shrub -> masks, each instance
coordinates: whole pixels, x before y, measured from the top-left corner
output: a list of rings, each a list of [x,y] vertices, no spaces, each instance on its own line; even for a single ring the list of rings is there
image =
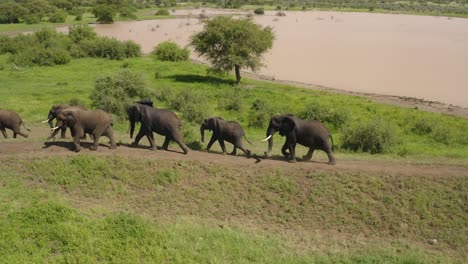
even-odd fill
[[[143,78],[140,74],[131,71],[127,69],[125,69],[114,74],[103,76],[96,79],[95,88],[90,97],[93,107],[102,109],[106,111],[114,114],[120,118],[124,118],[127,116],[126,109],[135,101],[141,98],[147,98],[149,94],[148,90],[145,87],[145,82]]]
[[[269,121],[273,113],[272,109],[273,108],[269,106],[267,101],[260,99],[256,99],[252,104],[249,113],[249,119],[248,124],[250,127],[254,127],[261,128],[265,127]]]
[[[137,57],[141,56],[141,46],[133,41],[132,40],[128,40],[123,42],[124,47],[124,51],[125,55],[126,58]]]
[[[166,9],[162,9],[158,10],[155,14],[157,16],[169,16],[170,14],[168,10]]]
[[[171,102],[173,97],[175,97],[175,93],[170,87],[164,86],[162,87],[157,89],[154,94],[156,99],[160,101],[167,102]]]
[[[188,49],[186,48],[181,48],[175,43],[170,41],[166,41],[161,43],[156,46],[152,52],[153,55],[158,59],[164,61],[184,61],[188,60],[190,53]]]
[[[345,129],[343,132],[342,141],[343,142],[342,147],[356,151],[361,151],[368,152],[372,154],[386,152],[390,150],[393,146],[397,144],[397,132],[396,128],[390,125],[385,121],[381,119],[375,119],[364,125],[359,125]]]
[[[93,8],[92,12],[96,18],[98,22],[105,23],[113,23],[113,17],[115,16],[116,12],[116,11],[113,6],[107,5],[98,5]]]
[[[259,15],[263,15],[265,12],[264,13],[264,8],[256,8],[254,11],[255,14]]]
[[[136,11],[137,10],[133,7],[129,6],[130,7],[123,7],[119,12],[121,17],[135,19],[136,17],[136,15],[134,14]]]
[[[170,108],[174,109],[182,113],[183,119],[190,122],[201,123],[208,114],[208,101],[204,94],[200,92],[188,89],[180,91],[176,96],[170,98],[169,104]]]
[[[62,23],[66,21],[67,15],[63,10],[58,9],[48,18],[49,22],[54,23]]]
[[[324,123],[328,126],[335,128],[340,128],[346,123],[349,118],[348,112],[343,109],[339,108],[333,108],[327,107],[317,102],[314,102],[307,105],[303,111],[298,114],[298,117],[308,120],[318,120]]]
[[[181,131],[184,142],[190,149],[195,150],[201,150],[203,147],[200,136],[200,125],[195,123],[185,122],[184,122],[181,128]]]
[[[412,121],[412,123],[411,132],[412,132],[419,135],[426,135],[431,133],[436,124],[434,121],[428,118],[417,118],[416,120]]]
[[[91,27],[87,25],[74,25],[76,26],[70,26],[68,35],[71,40],[75,43],[77,43],[83,40],[84,39],[95,39],[97,35],[94,31],[95,30]]]
[[[27,24],[36,24],[41,22],[41,18],[39,16],[32,14],[28,15],[24,18],[24,19],[26,23]]]

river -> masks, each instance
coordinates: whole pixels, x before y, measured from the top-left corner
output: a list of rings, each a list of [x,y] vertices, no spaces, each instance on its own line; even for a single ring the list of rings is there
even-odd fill
[[[286,16],[281,17],[275,16],[275,12],[267,12],[262,16],[254,16],[254,21],[264,26],[273,26],[276,37],[273,48],[264,56],[265,67],[257,73],[278,79],[326,86],[351,91],[412,97],[468,107],[468,19],[393,14],[349,13],[312,11],[285,11]],[[198,17],[200,13],[211,14],[225,14],[233,11],[223,11],[195,9],[174,11],[178,18],[173,19],[119,22],[108,25],[95,25],[97,34],[113,37],[122,40],[133,40],[141,45],[144,52],[150,52],[154,46],[163,41],[170,40],[186,46],[190,36],[203,28]],[[238,16],[248,12],[237,11]],[[192,58],[198,58],[193,53]]]

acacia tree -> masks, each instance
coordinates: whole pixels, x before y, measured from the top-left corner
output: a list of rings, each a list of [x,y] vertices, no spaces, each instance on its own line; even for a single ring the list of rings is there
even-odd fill
[[[253,72],[263,66],[261,62],[262,54],[271,48],[273,44],[274,35],[270,27],[264,28],[248,19],[236,19],[224,16],[220,16],[209,20],[204,21],[205,25],[204,30],[192,36],[191,40],[191,44],[198,53],[206,57],[210,61],[215,72],[227,72],[235,69],[237,83],[241,81],[240,68],[250,68]]]

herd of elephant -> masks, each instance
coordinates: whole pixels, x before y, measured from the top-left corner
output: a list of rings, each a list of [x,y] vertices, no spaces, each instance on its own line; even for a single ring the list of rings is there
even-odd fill
[[[320,121],[312,120],[303,120],[291,114],[275,115],[271,118],[264,141],[268,141],[268,149],[265,154],[271,152],[273,144],[273,135],[277,132],[287,138],[280,152],[291,162],[296,162],[295,147],[299,144],[309,148],[308,152],[302,160],[310,160],[315,150],[322,150],[328,155],[329,163],[333,166],[336,162],[332,153],[333,139],[330,132]],[[113,124],[111,115],[102,110],[89,110],[80,106],[71,106],[63,104],[54,106],[50,109],[47,120],[43,123],[48,123],[52,130],[48,139],[54,138],[59,131],[61,131],[61,137],[65,138],[66,129],[70,129],[73,138],[74,150],[78,153],[81,149],[79,140],[86,138],[86,134],[90,135],[94,142],[90,149],[97,150],[100,136],[109,137],[111,150],[117,148],[112,129]],[[171,140],[175,141],[186,155],[190,149],[185,145],[180,129],[182,122],[171,110],[154,108],[150,100],[141,100],[128,107],[128,116],[130,123],[130,138],[133,138],[136,123],[140,123],[140,129],[136,136],[132,146],[137,146],[142,137],[146,136],[150,143],[152,151],[157,149],[154,139],[153,132],[166,137],[160,149],[167,150]],[[220,117],[211,117],[205,119],[200,128],[202,142],[204,142],[204,130],[212,131],[212,136],[207,146],[207,152],[217,140],[225,154],[226,150],[224,140],[234,145],[231,155],[237,155],[237,149],[242,150],[247,156],[251,156],[251,151],[243,147],[242,141],[243,137],[248,141],[240,124],[234,121],[226,121]],[[0,110],[0,129],[4,137],[8,137],[5,128],[12,129],[14,139],[18,135],[28,138],[28,135],[21,131],[21,125],[28,130],[24,125],[21,118],[17,112],[9,110]],[[54,127],[53,119],[57,120]],[[327,139],[331,138],[331,144]]]

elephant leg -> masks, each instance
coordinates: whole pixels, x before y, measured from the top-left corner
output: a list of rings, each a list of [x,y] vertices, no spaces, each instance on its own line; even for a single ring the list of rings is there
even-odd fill
[[[13,131],[14,133],[14,138],[18,137],[16,136],[19,135],[20,135],[26,138],[28,138],[28,135],[22,132],[21,131],[19,127]]]
[[[315,149],[311,147],[310,149],[309,147],[309,150],[307,154],[303,156],[303,159],[306,160],[306,161],[311,159],[314,151]]]
[[[161,149],[166,150],[168,150],[168,148],[171,138],[168,136],[166,136],[163,144],[161,148]]]
[[[174,140],[184,152],[184,154],[187,154],[188,152],[188,148],[184,143],[182,140],[182,138],[179,134],[178,136],[174,137]]]
[[[207,146],[207,151],[209,151],[212,146],[217,139],[215,135],[212,135],[212,136]]]
[[[0,128],[1,131],[4,137],[4,138],[8,138],[8,134],[6,132],[5,128],[1,127],[3,128]]]
[[[285,158],[289,158],[290,154],[287,152],[288,146],[287,142],[285,142],[285,143],[282,147],[281,151],[283,155]]]
[[[237,155],[237,147],[234,145],[233,151],[229,154],[235,156]]]
[[[150,149],[152,150],[156,150],[157,148],[154,138],[153,132],[152,131],[148,131],[146,134],[146,136],[150,144]]]
[[[93,144],[90,148],[90,150],[95,151],[98,149],[99,139],[101,135],[97,133],[94,133],[93,135],[94,139]],[[82,135],[79,135],[79,137],[81,140]],[[78,136],[78,135],[76,136],[77,138]]]
[[[326,149],[325,151],[327,155],[329,160],[328,164],[333,165],[337,164],[336,163],[336,161],[333,154],[332,153],[331,148]]]
[[[136,146],[140,143],[139,142],[144,135],[146,134],[144,130],[143,126],[142,126],[139,131],[135,138],[135,140],[132,144],[132,145]]]
[[[224,142],[224,140],[220,138],[219,137],[218,141],[222,149],[223,154],[227,153]]]
[[[242,144],[241,140],[238,140],[234,146],[241,150],[248,156],[252,155],[251,154],[250,150],[244,148]]]
[[[75,131],[74,142],[75,152],[80,152],[81,148],[80,145],[80,141],[83,131],[79,130],[80,131]]]
[[[61,132],[61,138],[64,139],[66,138],[66,132],[67,128],[68,127],[64,126],[60,128]]]
[[[111,128],[108,128],[104,135],[105,136],[109,138],[110,142],[110,149],[116,149],[116,143],[114,138],[113,131]]]
[[[290,155],[289,162],[293,162],[292,163],[296,162],[295,154],[295,150],[296,144],[289,144],[288,148],[289,148]]]

